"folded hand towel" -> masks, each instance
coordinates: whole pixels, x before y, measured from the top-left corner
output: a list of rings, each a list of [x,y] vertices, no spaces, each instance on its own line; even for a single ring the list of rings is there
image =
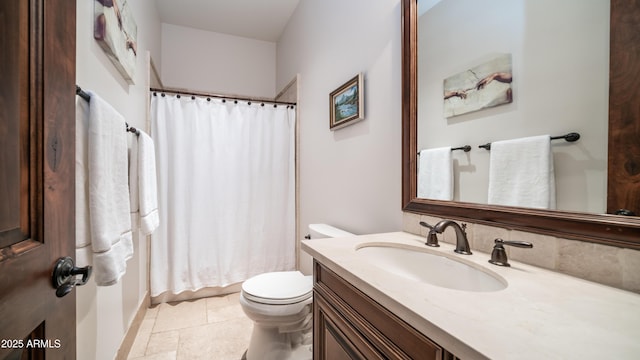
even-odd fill
[[[491,145],[488,200],[488,204],[528,207],[547,209],[555,209],[555,181],[552,152],[550,146],[550,135],[544,135],[518,139],[494,142]]]
[[[138,152],[138,183],[140,218],[141,231],[145,235],[151,234],[159,225],[159,216],[158,212],[156,168],[154,143],[150,136],[141,131],[138,140],[139,145]]]
[[[420,154],[418,174],[418,197],[423,198],[439,200],[453,200],[453,171],[451,151],[451,147],[443,147],[439,148],[422,150]]]
[[[105,286],[117,283],[126,270],[126,262],[133,254],[129,191],[128,184],[127,134],[123,117],[106,102],[95,93],[89,92],[91,99],[89,105],[88,148],[89,188],[89,207],[91,227],[91,235],[94,265],[94,274],[97,285]]]

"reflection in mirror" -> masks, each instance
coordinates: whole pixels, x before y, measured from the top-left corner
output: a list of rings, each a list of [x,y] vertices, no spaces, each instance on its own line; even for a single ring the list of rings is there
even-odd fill
[[[488,0],[418,0],[417,150],[472,145],[471,152],[455,151],[451,153],[453,164],[453,201],[487,204],[489,195],[490,161],[492,152],[477,146],[487,143],[543,135],[555,136],[577,131],[581,136],[578,142],[550,141],[554,180],[549,187],[555,187],[555,209],[580,212],[605,213],[607,206],[607,158],[609,62],[609,1],[559,0],[514,0],[510,1]],[[453,116],[447,113],[446,106],[474,101],[489,101],[486,94],[501,87],[509,90],[510,99],[505,104]],[[445,96],[444,80],[462,72],[469,86],[458,86],[467,92],[463,95]],[[485,70],[480,66],[500,57],[509,59],[509,69]],[[505,81],[495,81],[478,86],[481,80],[492,73],[504,73],[509,70],[512,77]],[[494,158],[499,158],[499,150],[494,152]]]
[[[610,0],[608,112],[607,169],[607,214],[598,214],[581,211],[550,211],[541,209],[483,204],[478,202],[434,200],[417,198],[418,146],[418,113],[431,110],[422,108],[418,112],[418,74],[426,70],[424,65],[418,69],[418,0],[402,0],[402,197],[403,211],[522,231],[640,250],[640,217],[631,214],[640,214],[640,128],[640,45],[639,39],[640,9],[636,3],[625,0]],[[520,112],[529,111],[545,114],[545,107],[552,107],[546,114],[559,112],[578,103],[584,106],[596,99],[588,98],[581,102],[577,101],[574,94],[576,87],[558,88],[556,79],[542,76],[555,69],[556,53],[540,50],[534,54],[524,53],[515,45],[513,50],[513,103],[449,118],[438,115],[441,123],[453,126],[485,121],[483,116],[500,118],[508,113],[521,116]],[[451,72],[440,76],[440,96],[432,106],[443,107],[442,80],[481,63],[485,54],[478,54],[465,60]],[[502,127],[494,125],[491,134],[505,132],[502,136],[485,139],[473,144],[474,159],[482,154],[476,146],[489,142],[496,146],[499,141],[534,135],[535,133],[512,134]],[[592,155],[590,136],[585,136],[576,143],[566,144],[554,142],[552,148],[554,152],[574,148]],[[544,70],[535,78],[522,72],[541,65]],[[562,95],[565,99],[551,106],[537,99],[537,95],[552,101]],[[484,18],[475,14],[466,20],[480,27]],[[537,134],[564,135],[546,127],[537,129]],[[533,37],[527,25],[524,29],[526,38],[540,43],[547,40]],[[467,156],[461,151],[454,154],[459,166],[474,166],[469,162],[460,162],[459,156]],[[531,89],[523,84],[524,79],[540,85]],[[618,209],[627,209],[630,216],[610,215],[619,213]],[[533,4],[525,3],[521,10],[538,8]],[[588,131],[566,126],[566,132]],[[563,124],[569,120],[555,118],[553,124]],[[445,146],[457,147],[464,144],[447,142]],[[585,176],[579,172],[568,171],[571,176]],[[450,48],[456,48],[460,43],[450,41]],[[457,130],[466,136],[474,131]],[[441,34],[444,38],[449,32],[456,33],[455,28]],[[491,50],[487,54],[505,52],[501,50]],[[535,118],[526,125],[535,124],[540,118]],[[538,10],[551,18],[550,11]],[[420,145],[435,148],[434,144],[424,143]],[[563,72],[552,72],[557,76],[564,76]],[[572,65],[562,65],[567,72]],[[583,77],[590,78],[591,74],[586,72]],[[516,121],[525,121],[520,117],[514,117]],[[540,63],[529,65],[532,60]],[[546,87],[546,82],[555,85]],[[578,84],[592,84],[587,81]],[[599,91],[606,92],[606,86]]]

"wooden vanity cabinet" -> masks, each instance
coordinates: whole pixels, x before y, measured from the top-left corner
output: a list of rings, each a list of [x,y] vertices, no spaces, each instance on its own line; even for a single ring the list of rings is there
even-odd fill
[[[360,359],[364,360],[381,359],[417,359],[452,360],[457,358],[416,330],[333,272],[318,262],[314,261],[314,328],[313,359],[318,360],[341,360]]]

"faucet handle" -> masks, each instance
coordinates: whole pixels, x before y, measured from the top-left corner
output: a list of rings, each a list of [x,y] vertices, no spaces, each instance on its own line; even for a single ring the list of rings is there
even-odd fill
[[[419,224],[424,227],[429,228],[431,230],[433,230],[434,227],[423,221],[420,221]]]
[[[430,229],[430,230],[427,236],[427,240],[424,244],[431,247],[438,247],[440,246],[438,242],[437,233],[434,229],[434,227],[430,225],[423,221],[422,220],[419,224],[424,227],[426,227]]]
[[[516,247],[525,248],[532,248],[533,244],[528,242],[520,241],[505,241],[499,237],[494,240],[495,244],[489,262],[495,265],[509,267],[507,255],[503,245],[508,245]]]

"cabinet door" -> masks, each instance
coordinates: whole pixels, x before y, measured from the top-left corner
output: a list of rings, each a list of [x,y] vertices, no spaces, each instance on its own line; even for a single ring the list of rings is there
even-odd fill
[[[427,359],[439,360],[443,359],[443,349],[424,335],[420,333],[379,304],[327,268],[316,262],[315,271],[314,296],[314,349],[315,359],[335,359],[325,352],[335,348],[336,343],[347,355],[349,359]]]
[[[341,315],[318,293],[314,293],[314,343],[313,347],[315,360],[357,360],[384,359],[354,327],[349,322],[346,318]]]

